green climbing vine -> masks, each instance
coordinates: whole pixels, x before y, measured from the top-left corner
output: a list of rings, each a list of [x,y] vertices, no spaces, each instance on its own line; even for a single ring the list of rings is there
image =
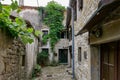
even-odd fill
[[[11,11],[17,10],[15,11],[19,12],[20,11],[17,1],[10,0],[12,1],[12,2],[10,6],[6,6],[2,5],[1,1],[0,4],[0,28],[1,30],[5,30],[7,33],[13,37],[17,37],[15,38],[21,37],[19,38],[23,41],[22,42],[26,44],[27,43],[32,43],[33,41],[34,35],[33,37],[33,32],[38,36],[40,32],[38,31],[34,31],[33,28],[29,28],[25,27],[27,26],[25,21],[21,18],[20,17],[16,17],[14,20],[10,18],[12,17],[10,17],[11,15],[10,16]]]
[[[51,49],[53,50],[55,45],[59,40],[59,39],[58,35],[63,28],[64,27],[62,23],[64,18],[64,14],[65,8],[61,5],[54,1],[50,1],[44,9],[45,9],[45,13],[44,22],[47,26],[49,26],[50,29],[49,34],[43,37],[43,42],[46,43],[49,38],[50,40]]]

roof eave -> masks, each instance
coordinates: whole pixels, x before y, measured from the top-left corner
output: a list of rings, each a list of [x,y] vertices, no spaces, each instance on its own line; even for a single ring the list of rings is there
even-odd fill
[[[103,5],[94,12],[94,13],[85,25],[77,34],[76,36],[84,33],[91,30],[94,26],[103,21],[107,15],[117,7],[120,5],[120,1],[113,1],[113,2],[106,4]]]

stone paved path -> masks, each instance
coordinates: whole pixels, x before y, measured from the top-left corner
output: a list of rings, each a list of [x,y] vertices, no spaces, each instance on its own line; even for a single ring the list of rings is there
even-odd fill
[[[42,73],[41,77],[40,77],[35,80],[72,80],[71,69],[72,68],[67,68],[67,66],[65,65],[59,65],[61,66],[53,67],[49,66],[42,69]]]

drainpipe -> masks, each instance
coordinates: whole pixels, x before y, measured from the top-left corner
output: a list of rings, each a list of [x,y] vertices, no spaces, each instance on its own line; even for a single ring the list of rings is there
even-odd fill
[[[72,13],[71,17],[72,15],[72,80],[75,80],[75,71],[74,58],[74,9],[72,8],[71,7]]]

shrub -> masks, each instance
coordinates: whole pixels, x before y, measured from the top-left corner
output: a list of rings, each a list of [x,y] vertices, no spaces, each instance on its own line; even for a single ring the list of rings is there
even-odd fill
[[[37,65],[34,66],[32,73],[32,78],[39,76],[40,76],[41,72],[41,66],[37,64]]]
[[[39,53],[38,52],[37,59],[37,63],[42,65],[46,65],[49,55],[48,52],[44,51],[43,51]]]

